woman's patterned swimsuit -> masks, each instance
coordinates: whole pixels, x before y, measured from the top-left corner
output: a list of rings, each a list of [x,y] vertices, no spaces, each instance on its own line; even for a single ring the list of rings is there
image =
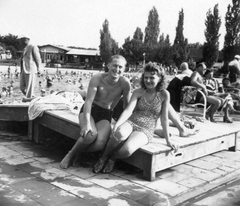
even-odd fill
[[[160,97],[160,93],[158,92],[155,97],[152,103],[148,103],[146,100],[145,95],[146,91],[145,90],[142,96],[138,101],[135,109],[133,113],[127,121],[127,122],[131,124],[133,128],[133,131],[137,131],[142,132],[148,137],[149,143],[153,137],[154,132],[157,122],[157,120],[160,116],[162,105],[162,100]]]

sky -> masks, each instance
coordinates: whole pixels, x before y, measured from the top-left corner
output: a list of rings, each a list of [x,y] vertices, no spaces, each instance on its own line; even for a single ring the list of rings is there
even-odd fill
[[[157,10],[159,15],[160,25],[160,33],[169,34],[171,43],[174,41],[179,14],[179,12],[183,7],[184,15],[184,37],[187,38],[189,43],[194,43],[199,42],[203,44],[205,40],[204,32],[205,28],[206,13],[209,9],[213,10],[214,6],[218,3],[219,12],[222,22],[220,30],[220,50],[223,46],[224,36],[226,32],[225,25],[225,16],[228,4],[232,4],[232,0],[0,0],[0,35],[6,35],[10,33],[17,36],[24,35],[29,35],[32,41],[39,45],[52,44],[57,45],[82,47],[99,49],[100,39],[100,31],[106,18],[109,22],[109,28],[112,38],[115,39],[119,46],[123,44],[125,39],[130,36],[132,38],[137,26],[144,32],[147,25],[149,12],[154,6]]]

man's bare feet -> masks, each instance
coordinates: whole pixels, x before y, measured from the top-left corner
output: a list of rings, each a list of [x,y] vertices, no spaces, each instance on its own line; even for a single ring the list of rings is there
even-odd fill
[[[68,152],[68,153],[63,159],[60,164],[60,168],[62,169],[66,169],[70,167],[71,163],[72,163],[73,155],[71,152]]]
[[[179,131],[179,136],[182,137],[187,137],[197,134],[199,131],[199,129],[192,129],[184,128],[184,131],[180,132]]]
[[[81,158],[80,154],[78,154],[74,156],[72,164],[73,167],[79,167],[80,165],[80,160]]]

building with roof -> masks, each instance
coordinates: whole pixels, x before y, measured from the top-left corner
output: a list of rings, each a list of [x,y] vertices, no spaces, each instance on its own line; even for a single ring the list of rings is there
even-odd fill
[[[100,51],[99,50],[87,49],[80,49],[56,45],[46,44],[48,45],[39,46],[41,57],[43,63],[52,63],[74,65],[84,66],[89,67],[89,66],[101,61],[100,55]]]

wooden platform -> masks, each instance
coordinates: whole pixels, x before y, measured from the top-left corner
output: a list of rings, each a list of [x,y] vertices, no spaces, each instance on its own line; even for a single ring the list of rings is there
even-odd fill
[[[19,104],[0,104],[0,120],[5,121],[28,121],[28,108],[29,104],[27,103],[23,103]]]
[[[200,130],[198,134],[188,138],[180,138],[178,135],[178,131],[175,127],[170,127],[170,131],[172,134],[171,141],[179,145],[180,149],[177,153],[173,153],[167,145],[165,139],[159,138],[154,138],[153,142],[140,148],[130,157],[124,160],[126,162],[143,170],[144,175],[147,180],[153,181],[157,172],[188,161],[222,150],[227,150],[229,149],[235,151],[237,146],[237,135],[240,130],[240,124],[238,123],[229,124],[225,123],[212,123],[208,121],[204,123],[197,123]],[[69,111],[47,111],[40,117],[33,121],[33,129],[29,137],[39,143],[43,137],[41,133],[43,126],[62,134],[76,140],[79,138],[80,129],[78,122],[78,115],[74,114]]]

